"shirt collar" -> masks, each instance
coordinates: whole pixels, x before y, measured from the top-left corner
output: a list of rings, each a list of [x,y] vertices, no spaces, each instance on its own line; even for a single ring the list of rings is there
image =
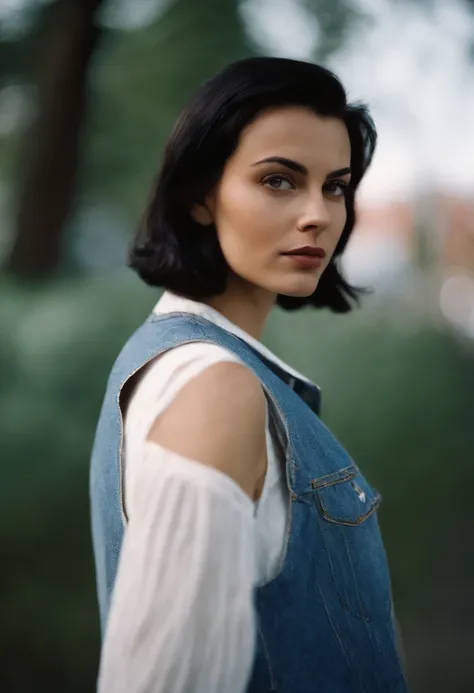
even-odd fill
[[[260,342],[229,320],[216,310],[206,304],[190,299],[179,296],[170,291],[165,291],[153,309],[153,313],[159,314],[175,312],[188,312],[202,317],[242,339],[269,360],[285,371],[291,376],[306,383],[313,384],[310,380],[281,360]]]

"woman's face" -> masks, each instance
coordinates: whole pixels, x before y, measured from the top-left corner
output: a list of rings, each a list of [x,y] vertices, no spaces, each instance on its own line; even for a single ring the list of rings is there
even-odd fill
[[[220,181],[206,199],[206,205],[196,205],[191,214],[200,223],[215,223],[221,248],[236,280],[273,294],[304,297],[312,294],[337,245],[346,221],[345,191],[350,181],[350,142],[346,127],[340,119],[320,117],[304,107],[291,106],[274,108],[261,113],[242,133],[237,149],[226,163]],[[305,246],[318,250],[320,257],[298,259],[284,254]]]

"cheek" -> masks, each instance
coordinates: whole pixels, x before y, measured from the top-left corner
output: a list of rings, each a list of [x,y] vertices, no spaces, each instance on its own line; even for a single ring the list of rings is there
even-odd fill
[[[216,210],[216,220],[219,236],[222,243],[229,247],[246,246],[250,245],[255,248],[278,235],[278,230],[275,222],[281,218],[277,206],[255,182],[239,181],[231,181],[221,189]]]

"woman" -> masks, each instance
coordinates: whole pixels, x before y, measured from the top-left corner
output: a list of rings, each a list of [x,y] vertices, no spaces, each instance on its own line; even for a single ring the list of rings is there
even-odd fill
[[[365,107],[347,104],[345,90],[333,73],[314,65],[286,59],[258,58],[235,62],[201,87],[183,111],[167,143],[162,169],[131,256],[131,265],[146,283],[166,289],[149,318],[128,341],[112,369],[96,434],[91,467],[92,520],[103,643],[99,681],[99,693],[313,693],[401,693],[407,691],[395,643],[388,569],[376,518],[379,496],[319,418],[319,388],[268,351],[259,341],[267,318],[276,304],[288,310],[311,306],[345,313],[359,294],[342,276],[337,263],[354,227],[354,194],[372,158],[377,134]]]

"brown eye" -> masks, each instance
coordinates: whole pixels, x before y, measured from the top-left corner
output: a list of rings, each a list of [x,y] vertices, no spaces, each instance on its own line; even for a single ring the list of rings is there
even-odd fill
[[[270,189],[278,191],[283,190],[288,190],[294,187],[292,183],[288,179],[283,176],[278,176],[275,175],[268,177],[263,181],[263,185],[268,186]],[[284,187],[284,184],[288,184],[286,185],[290,187]]]
[[[334,180],[329,183],[326,187],[326,191],[330,194],[336,197],[344,197],[348,194],[349,185],[345,181],[339,180]]]

